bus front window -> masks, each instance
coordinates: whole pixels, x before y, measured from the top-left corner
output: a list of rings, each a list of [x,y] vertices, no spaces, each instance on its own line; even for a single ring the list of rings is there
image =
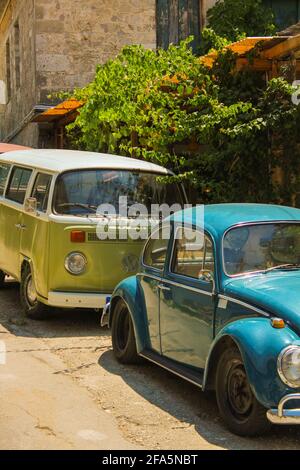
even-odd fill
[[[160,181],[161,175],[150,173],[137,172],[135,173],[123,170],[81,170],[64,173],[59,177],[56,186],[54,202],[54,209],[57,214],[82,216],[91,215],[96,215],[99,206],[106,205],[114,206],[114,213],[118,215],[120,211],[119,203],[121,197],[127,197],[128,209],[134,204],[142,204],[150,215],[152,205],[159,205],[166,204],[171,207],[174,204],[178,204],[183,208],[184,201],[182,191],[179,185],[167,182],[167,176]]]

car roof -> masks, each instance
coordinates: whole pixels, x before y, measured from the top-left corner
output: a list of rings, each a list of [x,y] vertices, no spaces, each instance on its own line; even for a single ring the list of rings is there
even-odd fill
[[[240,224],[279,221],[300,221],[300,209],[290,207],[268,204],[217,204],[213,205],[200,206],[183,210],[173,215],[173,220],[179,222],[183,221],[206,229],[211,233],[217,236],[222,236],[225,231],[231,227]],[[204,209],[204,218],[203,215],[203,207]]]
[[[144,161],[131,158],[114,155],[100,153],[66,150],[58,150],[32,149],[13,152],[5,153],[0,156],[0,160],[6,162],[35,168],[58,173],[80,169],[92,169],[96,168],[107,169],[119,169],[135,171],[141,171],[165,175],[172,174],[172,172],[160,166]]]

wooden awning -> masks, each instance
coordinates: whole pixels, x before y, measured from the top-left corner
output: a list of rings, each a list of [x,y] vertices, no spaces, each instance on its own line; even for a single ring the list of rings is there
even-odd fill
[[[33,118],[32,122],[41,123],[56,123],[59,125],[64,126],[71,122],[73,122],[76,117],[78,113],[78,109],[83,106],[84,103],[80,101],[74,99],[70,99],[48,109],[42,113],[39,114]]]
[[[294,36],[258,37],[246,38],[225,47],[224,50],[230,50],[237,55],[236,64],[236,69],[240,70],[247,67],[264,72],[272,72],[274,76],[280,74],[280,67],[292,62],[296,73],[300,73],[300,34]],[[218,52],[214,51],[199,59],[202,63],[211,69],[218,57]],[[249,53],[255,49],[257,47],[257,52],[253,57],[249,58]]]

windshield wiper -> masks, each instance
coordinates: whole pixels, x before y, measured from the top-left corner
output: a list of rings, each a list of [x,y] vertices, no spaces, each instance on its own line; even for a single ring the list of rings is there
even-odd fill
[[[93,215],[98,215],[107,218],[109,218],[110,217],[106,214],[98,211],[98,207],[94,205],[81,203],[62,203],[57,206],[62,208],[65,207],[72,207],[77,208],[75,207],[86,209],[93,210]],[[87,214],[75,214],[73,215],[80,216],[86,216],[90,215],[89,213]]]
[[[262,272],[263,274],[274,271],[274,270],[289,269],[300,269],[300,264],[298,263],[290,263],[288,264],[284,264],[276,266],[274,266],[263,271]]]

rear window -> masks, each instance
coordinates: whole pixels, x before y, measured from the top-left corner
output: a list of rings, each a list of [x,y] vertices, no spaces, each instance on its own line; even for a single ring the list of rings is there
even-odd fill
[[[26,192],[32,171],[28,169],[17,167],[13,168],[13,169],[6,195],[7,199],[23,204],[25,199]]]
[[[3,164],[5,163],[0,163],[0,196],[3,196],[7,180],[11,165]]]

